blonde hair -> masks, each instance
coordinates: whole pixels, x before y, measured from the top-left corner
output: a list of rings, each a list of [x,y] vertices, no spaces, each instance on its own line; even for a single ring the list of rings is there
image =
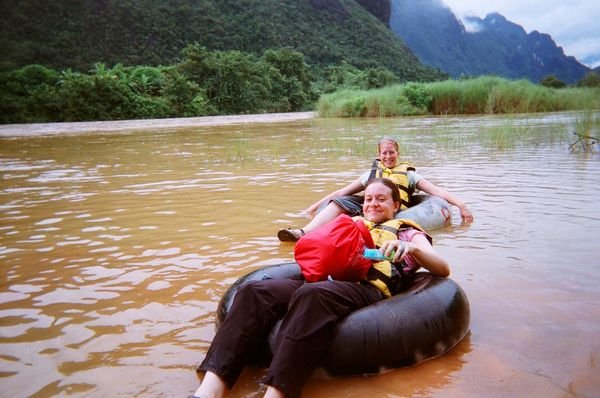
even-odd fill
[[[398,152],[400,152],[400,147],[398,142],[395,138],[388,136],[383,136],[378,142],[377,148],[377,152],[380,153],[380,148],[382,143],[385,142],[392,142]]]

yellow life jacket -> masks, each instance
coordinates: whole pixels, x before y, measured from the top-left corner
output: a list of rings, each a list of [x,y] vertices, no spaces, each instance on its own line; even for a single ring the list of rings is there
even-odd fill
[[[402,283],[402,278],[404,275],[404,263],[393,264],[389,261],[385,260],[374,263],[367,274],[366,281],[378,288],[386,297],[390,297],[395,294],[400,290]],[[402,219],[394,219],[381,223],[375,223],[367,220],[362,217],[355,217],[355,219],[361,219],[369,230],[376,247],[379,248],[385,241],[398,240],[398,233],[405,229],[416,229],[424,233],[429,241],[433,243],[432,239],[425,231],[425,230],[412,220]]]
[[[387,178],[394,182],[398,188],[400,193],[401,205],[400,210],[403,210],[409,207],[410,203],[410,199],[415,189],[410,189],[409,186],[408,171],[410,170],[415,171],[415,168],[407,162],[402,162],[393,168],[391,169],[387,168],[379,159],[375,159],[372,164],[371,173],[368,179],[369,181],[375,178]]]

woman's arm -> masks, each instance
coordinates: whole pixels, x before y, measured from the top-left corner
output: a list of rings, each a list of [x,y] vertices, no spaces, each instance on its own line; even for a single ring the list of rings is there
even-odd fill
[[[309,214],[313,214],[320,207],[322,203],[327,202],[333,199],[346,195],[351,195],[360,192],[364,190],[364,186],[362,185],[361,178],[358,179],[349,184],[344,187],[337,190],[329,194],[313,204],[307,208],[304,212]]]
[[[444,189],[437,186],[424,178],[423,178],[416,184],[416,188],[427,193],[431,195],[438,196],[444,199],[448,202],[458,207],[461,215],[462,220],[469,223],[473,221],[473,217],[470,211],[467,207],[466,204]]]
[[[420,266],[426,269],[435,276],[446,277],[450,275],[450,267],[448,263],[432,246],[426,237],[422,233],[414,234],[410,242],[398,240],[384,242],[381,247],[382,252],[387,256],[391,255],[392,251],[395,250],[394,262],[400,262],[406,255],[411,254]]]

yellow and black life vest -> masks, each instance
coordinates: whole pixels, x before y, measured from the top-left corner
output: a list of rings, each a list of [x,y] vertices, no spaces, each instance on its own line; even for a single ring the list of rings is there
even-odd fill
[[[375,159],[373,162],[370,174],[368,180],[369,181],[375,178],[387,178],[394,182],[398,188],[400,193],[401,205],[400,210],[403,210],[409,207],[410,203],[410,199],[415,189],[409,189],[409,184],[408,171],[410,170],[415,171],[415,168],[406,162],[402,162],[393,168],[391,169],[387,168],[379,159]]]
[[[402,278],[404,275],[404,263],[393,264],[389,261],[385,260],[374,263],[367,274],[366,280],[380,290],[386,297],[390,297],[395,294],[401,289],[402,283]],[[413,221],[405,219],[394,219],[381,223],[375,223],[367,220],[362,217],[354,217],[362,220],[369,230],[376,247],[380,247],[385,241],[398,240],[398,235],[401,230],[413,228],[423,232],[431,243],[433,243],[432,238],[427,234],[423,228]]]

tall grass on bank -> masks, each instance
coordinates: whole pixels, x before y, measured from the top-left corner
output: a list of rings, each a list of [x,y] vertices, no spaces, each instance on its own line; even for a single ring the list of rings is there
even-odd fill
[[[576,151],[580,150],[584,152],[592,152],[596,150],[596,148],[600,148],[600,116],[588,111],[580,115],[577,119],[575,123],[573,134],[574,140],[568,148],[572,151]]]
[[[428,83],[410,83],[371,90],[343,90],[322,96],[318,104],[318,111],[321,117],[384,117],[422,115],[475,114],[501,114],[547,112],[574,110],[600,109],[600,88],[568,88],[556,89],[534,84],[526,80],[513,81],[497,77],[481,77],[473,79],[457,80]]]

